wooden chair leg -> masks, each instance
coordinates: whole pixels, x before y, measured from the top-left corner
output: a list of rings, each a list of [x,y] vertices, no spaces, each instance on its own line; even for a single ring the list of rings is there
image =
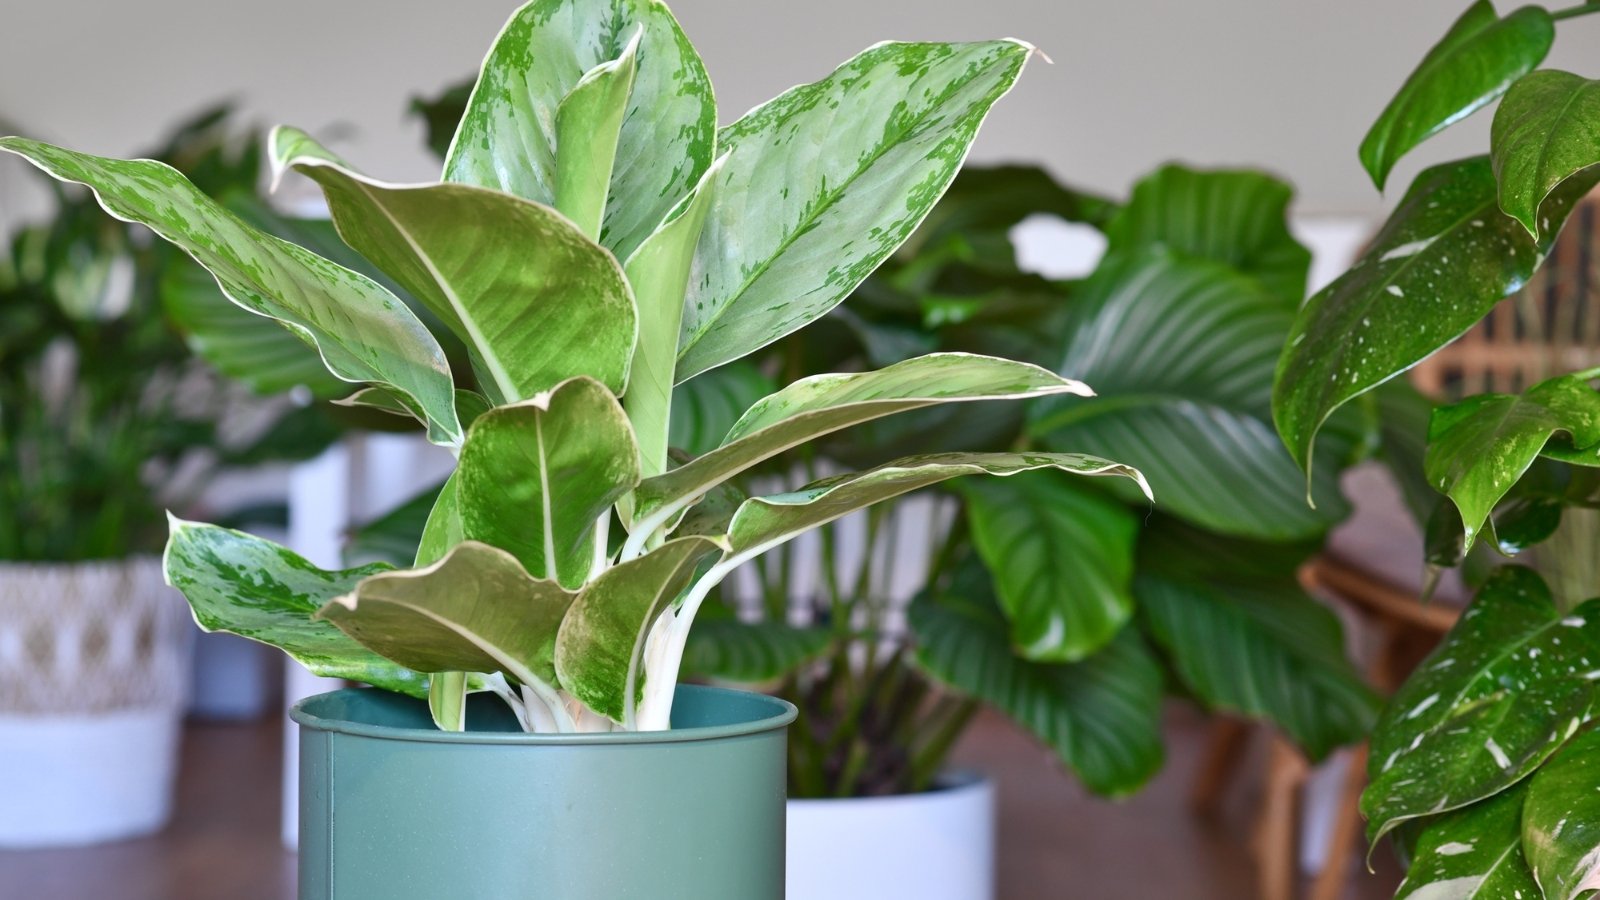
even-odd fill
[[[1209,817],[1217,815],[1223,794],[1230,785],[1247,750],[1253,726],[1239,719],[1221,718],[1213,724],[1207,740],[1207,746],[1191,789],[1189,801],[1192,812],[1197,815]]]
[[[1351,751],[1340,795],[1337,815],[1328,841],[1324,866],[1313,885],[1309,900],[1337,900],[1342,896],[1348,880],[1350,855],[1357,847],[1357,839],[1361,831],[1359,804],[1360,796],[1365,784],[1368,749],[1365,743]]]
[[[1309,770],[1306,760],[1292,744],[1281,736],[1273,736],[1259,819],[1256,824],[1255,845],[1258,869],[1258,887],[1260,900],[1294,900],[1298,879],[1298,820],[1301,792]]]

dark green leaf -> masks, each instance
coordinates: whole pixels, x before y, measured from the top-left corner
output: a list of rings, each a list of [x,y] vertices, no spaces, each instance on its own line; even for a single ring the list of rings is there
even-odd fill
[[[1424,822],[1405,880],[1396,895],[1397,900],[1512,900],[1519,896],[1532,900],[1543,896],[1530,871],[1522,850],[1522,824],[1525,791],[1520,785],[1487,800]]]
[[[1380,191],[1396,161],[1424,140],[1496,99],[1516,80],[1536,67],[1546,57],[1554,37],[1554,26],[1547,10],[1533,6],[1522,7],[1501,19],[1488,0],[1476,0],[1424,58],[1370,128],[1360,147],[1361,162]]]
[[[1523,851],[1546,900],[1578,900],[1600,889],[1600,730],[1592,729],[1574,739],[1534,775],[1529,783],[1522,816]]]
[[[706,614],[710,608],[702,608],[687,643],[683,665],[683,674],[739,684],[761,684],[781,678],[822,655],[830,645],[831,635],[826,629],[793,627],[783,623],[767,621],[744,623],[732,618],[715,618]]]
[[[1547,237],[1560,227],[1560,221],[1539,218],[1544,203],[1560,185],[1600,163],[1600,83],[1558,70],[1544,70],[1531,73],[1513,84],[1495,115],[1491,137],[1491,151],[1502,211],[1516,219],[1535,237]],[[1583,180],[1585,187],[1594,185],[1596,174],[1588,173]]]

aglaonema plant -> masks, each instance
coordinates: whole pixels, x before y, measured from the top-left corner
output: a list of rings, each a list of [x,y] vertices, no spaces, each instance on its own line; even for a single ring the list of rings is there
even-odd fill
[[[1600,83],[1576,74],[1540,68],[1562,20],[1600,11],[1595,2],[1556,11],[1528,5],[1501,17],[1487,1],[1471,5],[1411,75],[1361,143],[1361,160],[1380,187],[1395,161],[1429,136],[1496,100],[1488,154],[1434,166],[1420,173],[1358,263],[1303,307],[1277,369],[1273,410],[1278,430],[1297,460],[1309,464],[1320,427],[1333,411],[1395,378],[1472,327],[1501,301],[1521,290],[1544,261],[1573,206],[1600,180]],[[1361,800],[1372,842],[1394,835],[1411,862],[1398,896],[1440,898],[1537,897],[1564,900],[1593,896],[1600,883],[1600,631],[1600,584],[1566,584],[1556,593],[1533,568],[1503,565],[1488,576],[1458,623],[1392,698],[1371,739],[1370,784]],[[1439,498],[1429,524],[1430,564],[1453,565],[1482,542],[1509,555],[1552,536],[1569,510],[1600,503],[1600,396],[1592,387],[1598,371],[1559,374],[1514,393],[1469,396],[1433,409],[1419,472]]]
[[[174,519],[165,568],[203,625],[279,645],[312,670],[426,698],[440,728],[463,729],[466,692],[493,689],[532,731],[666,729],[687,634],[706,595],[735,566],[850,511],[964,474],[1009,475],[1039,469],[1143,479],[1131,467],[1076,453],[1016,452],[923,454],[722,508],[711,502],[727,480],[781,451],[855,423],[942,403],[1090,393],[1083,384],[1025,363],[969,354],[930,354],[886,369],[806,378],[754,403],[716,449],[674,467],[667,446],[672,386],[788,335],[832,309],[913,231],[954,176],[989,107],[1010,88],[1033,50],[1019,41],[877,44],[816,83],[796,87],[721,129],[703,64],[664,4],[648,0],[538,0],[515,12],[488,55],[436,184],[394,185],[367,177],[296,129],[276,129],[269,149],[277,177],[298,173],[320,184],[341,237],[445,324],[466,345],[477,390],[460,390],[440,345],[409,308],[378,282],[251,228],[159,163],[99,158],[15,137],[0,144],[60,179],[89,185],[112,214],[146,225],[208,268],[234,303],[279,322],[315,349],[335,377],[366,386],[354,401],[409,412],[458,462],[429,515],[413,567],[322,571],[281,546],[235,531]]]

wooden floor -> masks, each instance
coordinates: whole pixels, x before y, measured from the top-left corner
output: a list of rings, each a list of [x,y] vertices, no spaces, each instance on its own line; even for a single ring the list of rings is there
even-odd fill
[[[1087,900],[1249,900],[1254,896],[1252,863],[1239,835],[1247,834],[1251,786],[1242,784],[1218,822],[1201,822],[1188,815],[1184,799],[1204,732],[1196,715],[1174,709],[1169,726],[1170,742],[1167,768],[1146,791],[1128,801],[1109,803],[1091,798],[1053,766],[1050,756],[998,718],[982,718],[958,751],[959,762],[996,774],[1000,784],[999,868],[1001,900],[1080,898]],[[278,843],[279,725],[271,722],[245,725],[194,724],[186,730],[183,772],[173,825],[156,837],[87,849],[0,853],[0,898],[7,900],[293,900],[295,858]],[[1349,900],[1390,898],[1396,879],[1391,866],[1378,876],[1354,872]]]

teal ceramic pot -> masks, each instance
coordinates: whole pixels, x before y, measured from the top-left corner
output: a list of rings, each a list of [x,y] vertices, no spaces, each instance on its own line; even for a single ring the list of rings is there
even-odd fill
[[[775,697],[686,684],[676,692],[672,731],[573,735],[521,734],[505,705],[491,695],[472,696],[466,733],[436,731],[423,702],[376,690],[348,689],[309,698],[295,706],[290,716],[301,725],[299,899],[307,900],[769,900],[784,897],[786,728],[795,716],[795,707]]]

